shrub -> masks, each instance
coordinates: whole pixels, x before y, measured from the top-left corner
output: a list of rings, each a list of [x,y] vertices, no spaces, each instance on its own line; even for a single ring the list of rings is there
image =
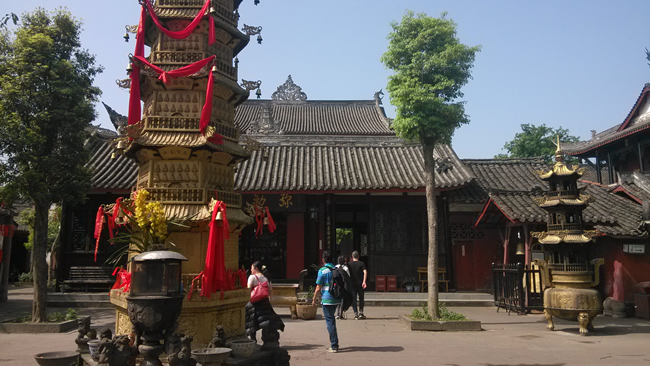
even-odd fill
[[[77,311],[75,309],[69,308],[66,310],[65,320],[73,320],[77,319],[78,315]]]
[[[33,274],[30,272],[26,273],[21,273],[19,276],[19,282],[24,283],[29,282],[33,282]]]
[[[465,316],[459,313],[454,312],[447,309],[445,303],[439,303],[440,318],[434,320],[451,321],[463,321],[468,320]],[[428,306],[426,302],[422,308],[422,312],[418,309],[413,310],[410,316],[411,319],[419,321],[433,321],[434,319],[429,315],[428,310]]]

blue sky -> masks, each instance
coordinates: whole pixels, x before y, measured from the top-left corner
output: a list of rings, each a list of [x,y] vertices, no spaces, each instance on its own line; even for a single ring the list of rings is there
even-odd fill
[[[650,2],[646,0],[592,1],[559,1],[364,0],[330,1],[296,0],[262,0],[256,7],[251,0],[244,0],[240,8],[240,27],[245,24],[263,27],[263,43],[259,46],[253,38],[239,56],[239,79],[262,80],[262,98],[268,98],[290,75],[311,100],[369,100],[377,90],[385,89],[390,72],[378,60],[387,47],[391,21],[399,21],[407,9],[438,17],[444,10],[458,25],[458,37],[467,45],[482,45],[482,50],[476,57],[472,80],[464,87],[466,110],[472,121],[458,130],[453,139],[453,148],[461,158],[492,158],[518,132],[522,123],[568,128],[572,134],[588,139],[593,128],[599,132],[623,121],[650,76],[650,69],[645,58],[645,47],[650,47]],[[139,13],[138,0],[81,1],[77,0],[22,0],[3,3],[0,13],[31,11],[40,5],[49,10],[63,5],[84,22],[82,42],[106,69],[95,81],[103,92],[101,100],[123,114],[127,111],[128,93],[116,86],[115,80],[126,77],[127,55],[133,52],[134,42],[125,43],[122,38],[125,24],[137,24]],[[98,108],[98,122],[104,127],[111,127],[105,110]],[[387,94],[383,103],[390,118],[395,116]]]

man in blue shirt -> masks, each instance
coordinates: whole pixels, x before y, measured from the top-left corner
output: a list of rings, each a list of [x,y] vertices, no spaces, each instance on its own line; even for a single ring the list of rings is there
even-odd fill
[[[339,346],[335,316],[337,306],[341,301],[331,296],[329,292],[329,285],[332,279],[334,267],[332,256],[329,251],[324,251],[322,255],[323,267],[319,269],[316,284],[316,288],[314,293],[314,297],[312,302],[313,306],[317,306],[317,300],[322,292],[322,305],[323,313],[329,335],[331,346],[327,351],[333,353],[338,352]]]

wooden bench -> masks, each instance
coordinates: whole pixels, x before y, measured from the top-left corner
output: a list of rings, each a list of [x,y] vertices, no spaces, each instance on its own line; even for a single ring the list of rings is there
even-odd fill
[[[84,288],[85,292],[89,292],[89,290],[108,291],[114,283],[115,279],[111,274],[112,269],[107,267],[91,266],[71,266],[68,279],[63,281],[62,292],[71,291]]]
[[[438,284],[441,291],[444,289],[445,292],[449,292],[449,281],[447,278],[447,273],[446,268],[438,267]],[[421,283],[421,291],[423,292],[427,291],[428,285],[428,267],[417,267],[418,278]]]

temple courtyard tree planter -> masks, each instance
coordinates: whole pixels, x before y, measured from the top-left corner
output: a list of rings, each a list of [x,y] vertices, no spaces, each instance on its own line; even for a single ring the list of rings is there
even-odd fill
[[[40,323],[22,322],[24,323],[6,322],[0,323],[0,333],[65,333],[77,328],[77,320],[64,321],[64,322],[54,323],[46,322]]]
[[[420,321],[412,320],[408,315],[400,315],[400,322],[413,331],[478,331],[482,330],[480,321],[470,321],[472,320],[458,321],[454,320],[450,321]]]

